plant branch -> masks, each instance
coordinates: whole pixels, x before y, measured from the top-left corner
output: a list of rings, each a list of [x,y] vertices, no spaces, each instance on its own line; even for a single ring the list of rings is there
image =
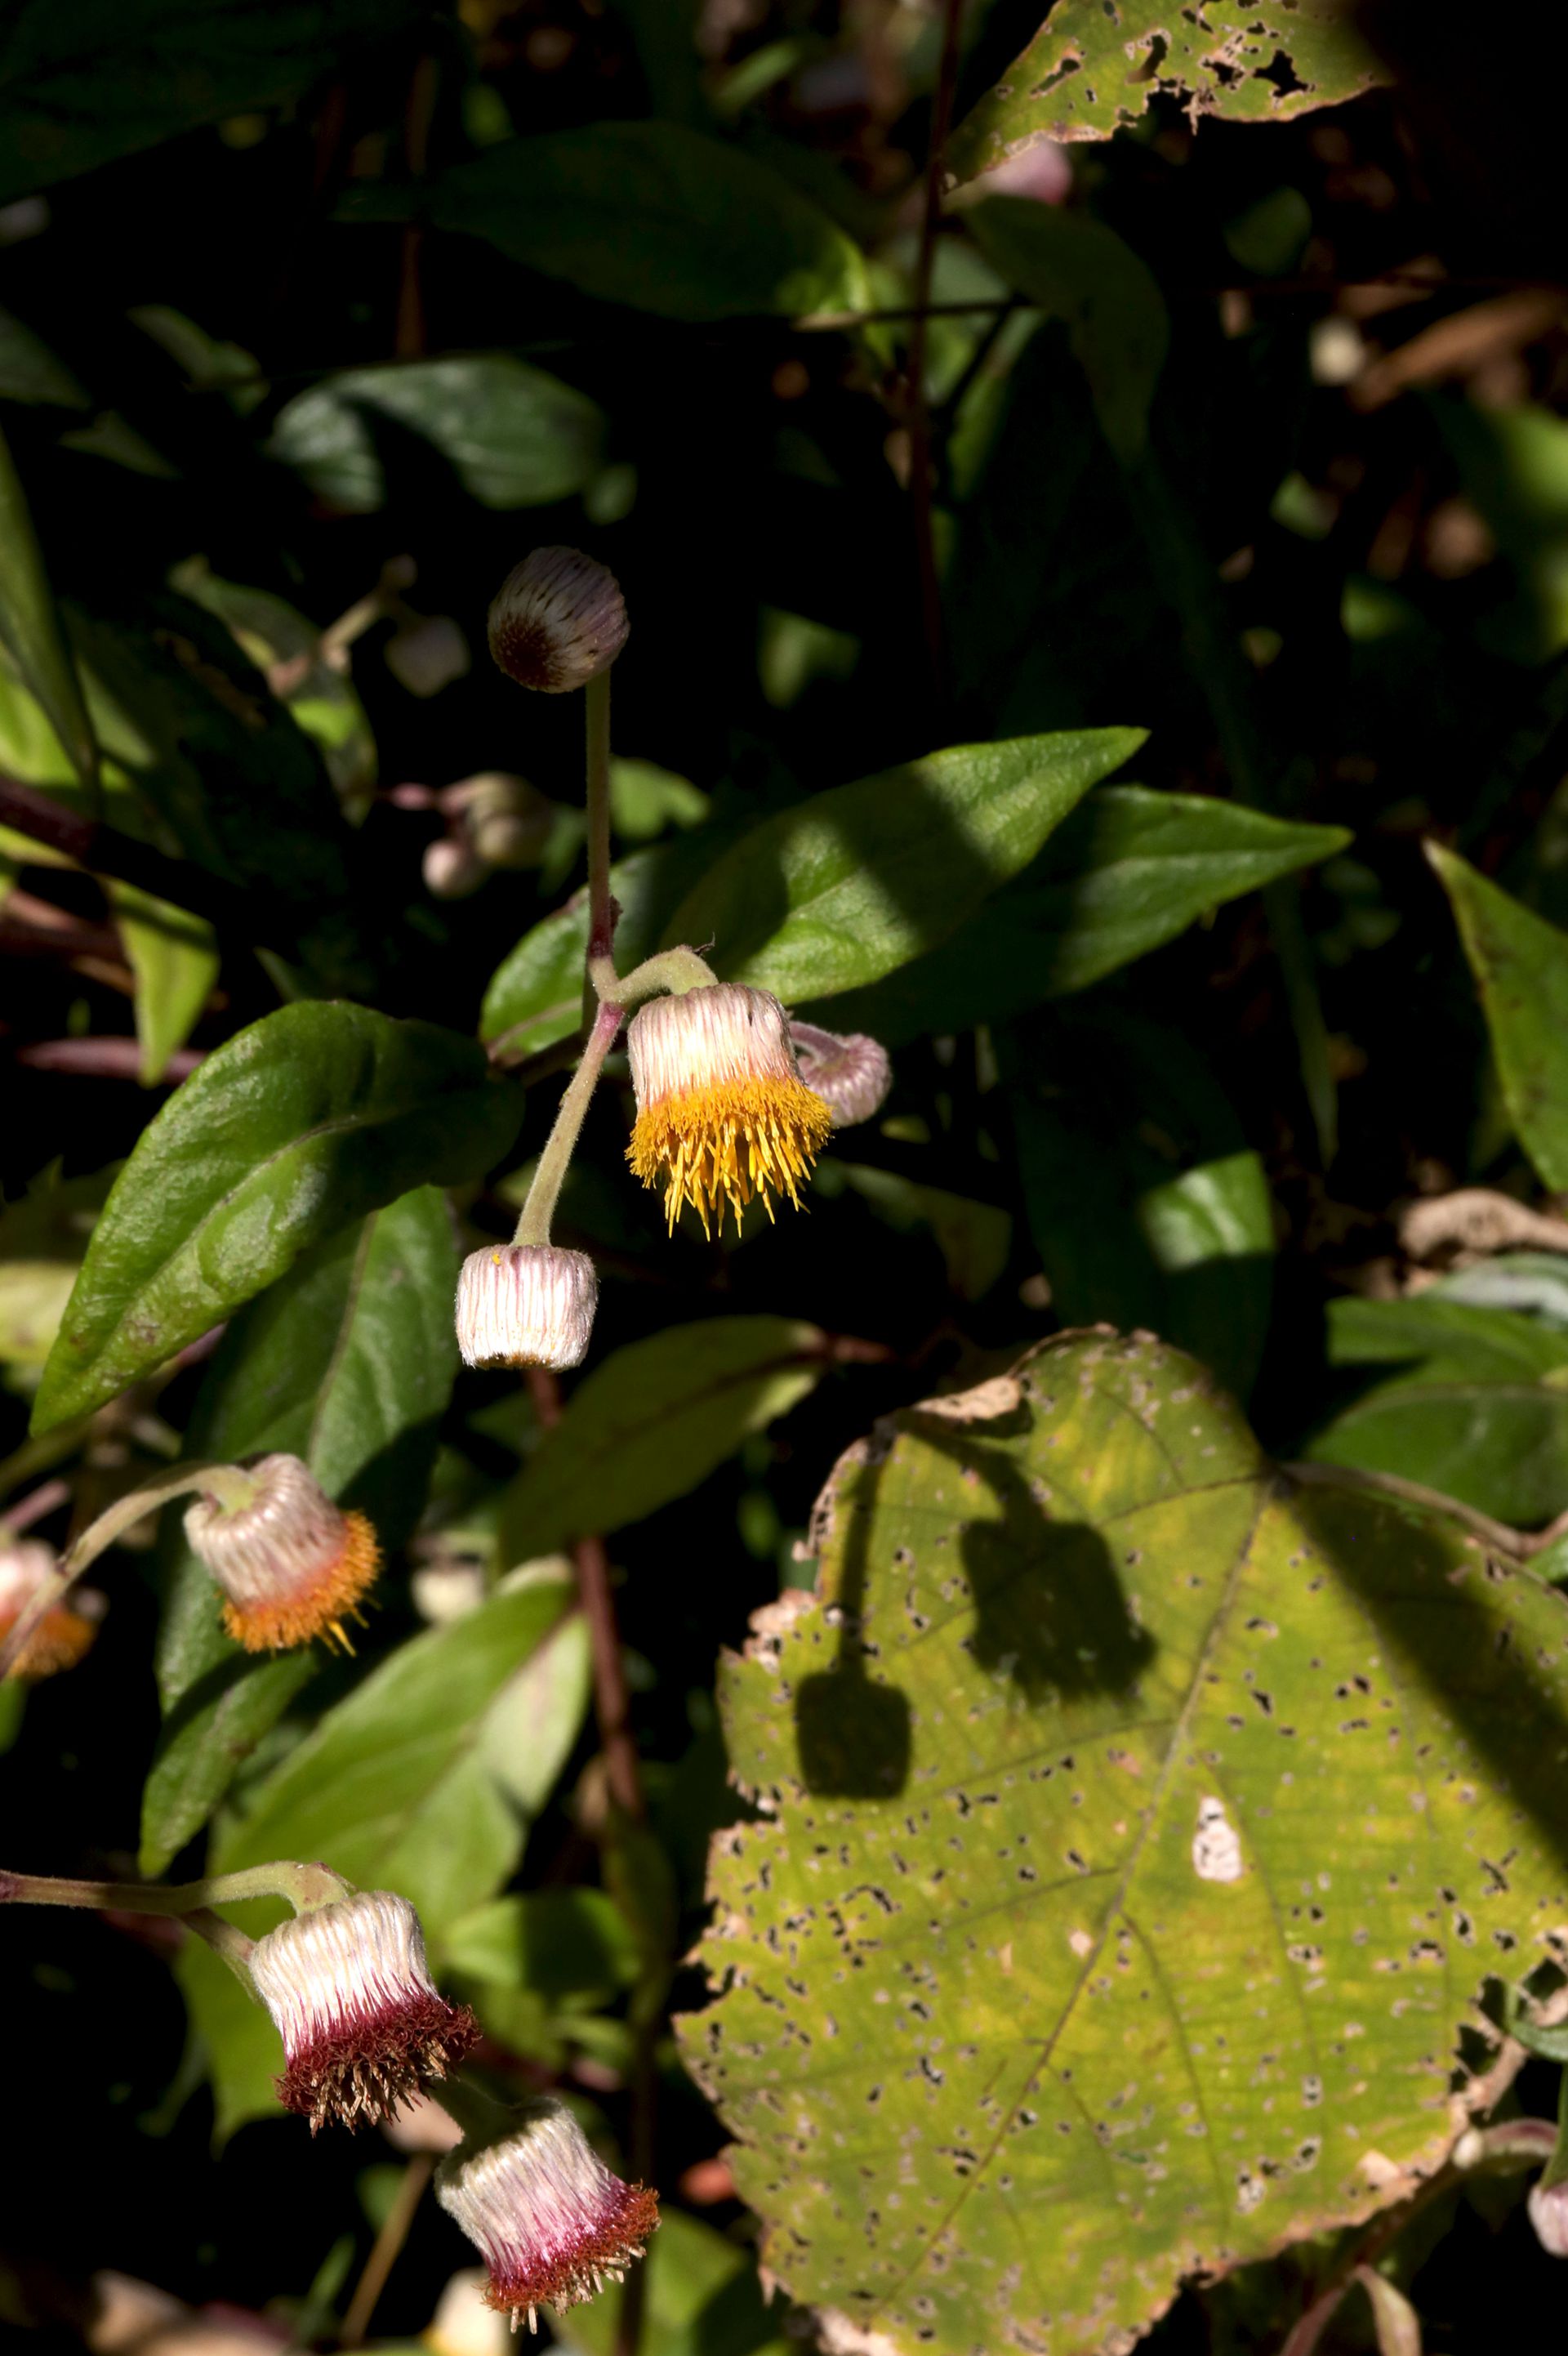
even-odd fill
[[[592,1092],[624,1015],[619,1003],[602,1002],[576,1072],[562,1096],[551,1132],[541,1155],[517,1227],[514,1242],[520,1245],[547,1246],[559,1196]]]
[[[386,2284],[404,2244],[436,2165],[435,2154],[418,2151],[410,2158],[390,2207],[368,2256],[346,2316],[339,2344],[347,2350],[361,2346]]]
[[[1290,1481],[1304,1486],[1354,1488],[1435,1512],[1462,1523],[1491,1548],[1524,1564],[1568,1533],[1568,1514],[1560,1515],[1539,1532],[1521,1531],[1497,1521],[1447,1495],[1395,1474],[1335,1464],[1297,1462],[1281,1467]]]
[[[91,873],[126,882],[192,913],[208,916],[220,924],[239,922],[247,938],[253,928],[255,910],[250,895],[229,887],[191,864],[169,857],[99,819],[89,818],[50,795],[11,776],[0,774],[0,823],[61,852]]]

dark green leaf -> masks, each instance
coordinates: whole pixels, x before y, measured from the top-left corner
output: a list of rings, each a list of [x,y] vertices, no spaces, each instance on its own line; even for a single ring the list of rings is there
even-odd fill
[[[1256,1373],[1270,1315],[1275,1242],[1271,1199],[1263,1169],[1202,1057],[1176,1033],[1107,1011],[1083,1010],[1043,1026],[1033,1052],[1038,1085],[1014,1092],[1019,1164],[1028,1214],[1058,1315],[1068,1325],[1104,1322],[1125,1329],[1146,1328],[1194,1352],[1232,1388],[1244,1395]]]
[[[639,2346],[642,2356],[790,2356],[800,2342],[784,2335],[782,2308],[771,2315],[749,2254],[711,2226],[667,2204],[647,2255],[646,2313]],[[578,2356],[613,2356],[616,2332],[616,2303],[606,2297],[582,2304],[551,2321],[560,2344]]]
[[[1102,431],[1119,460],[1131,464],[1147,444],[1149,410],[1169,341],[1169,320],[1158,284],[1146,264],[1116,233],[1091,216],[1019,198],[990,197],[966,212],[966,220],[987,260],[1017,291],[1067,324],[1072,350],[1085,372]]]
[[[1429,842],[1427,853],[1449,896],[1483,1004],[1505,1100],[1521,1144],[1547,1184],[1568,1189],[1568,935],[1529,910],[1450,851]]]
[[[613,1354],[575,1390],[565,1412],[506,1494],[502,1516],[503,1547],[509,1561],[538,1555],[579,1535],[613,1532],[692,1489],[739,1447],[742,1440],[782,1416],[811,1389],[826,1369],[825,1337],[813,1326],[777,1317],[730,1316],[665,1330]]]
[[[81,410],[91,406],[89,397],[78,380],[43,341],[24,322],[6,312],[0,312],[0,399]]]
[[[830,1011],[836,1027],[864,1029],[894,1045],[934,1029],[953,1029],[1016,1016],[1046,1000],[1075,992],[1176,937],[1211,908],[1343,849],[1352,838],[1342,830],[1288,822],[1211,798],[1157,792],[1133,785],[1110,785],[1091,793],[1057,830],[1036,862],[938,948]]]
[[[843,230],[780,175],[735,147],[670,123],[606,121],[585,128],[501,144],[443,176],[428,193],[431,216],[441,228],[485,237],[511,260],[571,283],[601,299],[688,320],[865,307],[868,301],[865,258]]]
[[[385,1552],[400,1545],[420,1510],[458,1358],[451,1311],[458,1258],[449,1209],[437,1189],[418,1189],[317,1247],[231,1323],[205,1380],[187,1440],[187,1454],[229,1461],[281,1450],[304,1457],[333,1496],[370,1516]],[[164,1723],[143,1801],[141,1871],[155,1879],[211,1814],[240,1763],[319,1664],[315,1654],[261,1659],[244,1653],[223,1633],[211,1578],[178,1537],[176,1516],[165,1521],[165,1602],[156,1659]]]
[[[579,1727],[588,1693],[586,1642],[569,1584],[545,1578],[498,1593],[464,1618],[405,1644],[325,1718],[261,1787],[242,1822],[227,1826],[215,1845],[210,1869],[221,1873],[279,1858],[321,1858],[362,1888],[392,1888],[416,1905],[439,1968],[445,1928],[484,1902],[515,1869],[528,1823],[507,1779],[515,1760],[528,1761],[537,1787],[554,1780]],[[282,2061],[272,2023],[212,1954],[191,1941],[181,1955],[178,1973],[214,2073],[219,2136],[273,2108],[270,2083]],[[253,1906],[235,1913],[245,1928],[264,1927],[269,1914]],[[572,1705],[566,1712],[548,1707],[552,1688],[563,1687]]]
[[[451,1033],[343,1003],[306,1002],[285,1008],[242,1031],[197,1067],[144,1130],[108,1200],[45,1373],[33,1419],[39,1430],[104,1402],[204,1333],[273,1281],[322,1238],[425,1181],[447,1183],[479,1176],[507,1151],[521,1115],[518,1091],[489,1076],[482,1049]]]
[[[1310,1440],[1307,1452],[1312,1459],[1397,1475],[1450,1495],[1506,1523],[1524,1527],[1549,1521],[1568,1505],[1568,1335],[1511,1311],[1473,1306],[1424,1293],[1404,1301],[1335,1301],[1328,1307],[1329,1360],[1336,1366],[1391,1367],[1388,1377],[1373,1381]]]
[[[413,0],[76,0],[68,7],[48,0],[15,0],[7,14],[0,83],[0,202],[69,177],[229,114],[274,104],[302,91],[360,40],[386,37],[419,13]]]
[[[369,513],[385,504],[386,482],[378,430],[386,425],[429,444],[446,461],[464,488],[484,506],[505,509],[551,503],[581,490],[600,467],[604,432],[603,413],[590,398],[536,368],[505,356],[479,356],[361,369],[328,378],[290,402],[278,418],[269,447],[272,456],[296,471],[316,495],[342,511]]]
[[[43,709],[79,779],[87,782],[96,776],[97,753],[72,659],[59,623],[23,487],[4,437],[0,435],[0,639],[9,651],[23,681]]]
[[[1388,79],[1388,69],[1360,28],[1349,0],[1268,0],[1243,8],[1231,0],[1173,15],[1153,0],[1121,0],[1109,10],[1103,0],[1057,0],[1029,47],[960,124],[948,151],[951,168],[967,180],[1041,141],[1102,140],[1139,120],[1156,96],[1182,99],[1193,114],[1251,122],[1283,120],[1314,108],[1338,104]]]
[[[771,1609],[720,1679],[731,1772],[762,1813],[718,1837],[709,1863],[714,1924],[701,1948],[716,1999],[678,2022],[688,2063],[721,2111],[739,2191],[763,2220],[763,2257],[795,2300],[839,2310],[838,2344],[960,2352],[1049,2340],[1060,2351],[1129,2347],[1189,2280],[1366,2218],[1431,2180],[1466,2118],[1452,2096],[1457,2040],[1488,1975],[1537,1962],[1568,1898],[1559,1763],[1568,1731],[1568,1603],[1530,1570],[1500,1562],[1451,1517],[1339,1485],[1285,1482],[1191,1361],[1147,1341],[1075,1337],[1051,1345],[976,1392],[902,1411],[841,1460],[818,1507],[818,1592]]]
[[[444,1951],[451,1967],[471,1977],[503,1987],[535,1990],[552,2002],[570,1997],[604,2000],[633,1983],[638,1972],[638,1949],[625,1921],[609,1896],[601,1890],[577,1888],[543,1890],[497,1898],[450,1925]]]
[[[990,745],[955,747],[817,795],[753,828],[710,867],[666,926],[665,944],[713,942],[712,961],[723,978],[770,990],[791,1003],[863,987],[937,945],[1035,856],[1049,834],[1093,785],[1122,764],[1145,739],[1137,729],[1105,729],[1019,739]]]
[[[184,1044],[202,1012],[218,976],[219,962],[215,936],[208,922],[117,881],[105,886],[135,982],[135,1019],[141,1051],[140,1080],[150,1087],[163,1078],[173,1052]]]

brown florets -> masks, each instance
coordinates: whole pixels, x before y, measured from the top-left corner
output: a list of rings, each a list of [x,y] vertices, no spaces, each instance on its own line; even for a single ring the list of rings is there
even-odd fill
[[[442,1999],[430,1976],[418,1916],[408,1902],[392,1892],[362,1892],[284,1922],[258,1941],[250,1959],[251,1976],[283,2039],[287,2066],[275,2084],[283,2107],[309,2118],[313,2133],[329,2122],[353,2127],[382,2119],[420,2092],[426,2080],[442,2080],[471,2049],[479,2032],[472,2011]]]
[[[35,1626],[7,1674],[25,1682],[36,1682],[76,1665],[91,1646],[107,1605],[98,1590],[78,1587],[47,1611]],[[59,1565],[54,1548],[37,1538],[17,1537],[0,1542],[0,1643],[7,1636],[42,1586],[55,1579]]]

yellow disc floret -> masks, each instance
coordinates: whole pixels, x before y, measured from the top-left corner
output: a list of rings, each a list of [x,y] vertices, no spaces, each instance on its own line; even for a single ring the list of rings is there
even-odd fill
[[[363,1616],[357,1608],[375,1581],[381,1561],[376,1532],[365,1515],[351,1510],[343,1515],[347,1526],[340,1553],[294,1589],[242,1601],[226,1597],[221,1613],[227,1633],[251,1652],[275,1651],[298,1647],[318,1637],[350,1653],[354,1649],[342,1622],[349,1617],[363,1624]]]
[[[627,1158],[645,1185],[665,1183],[667,1222],[671,1231],[683,1205],[694,1207],[709,1235],[731,1210],[739,1227],[742,1209],[756,1198],[772,1218],[776,1197],[800,1207],[801,1187],[832,1128],[831,1109],[799,1076],[785,1012],[772,993],[741,985],[716,984],[651,1001],[634,1016],[627,1040],[638,1113]]]

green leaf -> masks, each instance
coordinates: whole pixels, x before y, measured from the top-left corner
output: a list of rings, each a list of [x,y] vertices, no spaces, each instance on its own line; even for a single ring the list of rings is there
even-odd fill
[[[1547,1185],[1568,1189],[1568,935],[1526,908],[1450,851],[1429,841],[1426,854],[1448,894],[1484,1008],[1503,1095],[1520,1143]]]
[[[134,978],[136,1029],[141,1047],[140,1081],[149,1087],[164,1078],[171,1055],[185,1043],[199,1017],[218,977],[220,962],[213,930],[207,922],[122,882],[105,882],[105,888]]]
[[[31,1371],[41,1367],[48,1358],[71,1292],[91,1232],[119,1166],[62,1181],[58,1162],[33,1181],[26,1196],[0,1211],[0,1363]]]
[[[941,947],[833,1011],[835,1027],[867,1030],[893,1045],[930,1032],[999,1021],[1084,988],[1168,941],[1216,906],[1344,849],[1352,838],[1343,830],[1288,822],[1213,798],[1158,792],[1134,785],[1108,785],[1091,793],[1060,826],[1035,863]]]
[[[764,2222],[763,2258],[788,2291],[904,2351],[1045,2345],[1065,2351],[1131,2344],[1194,2274],[1220,2273],[1387,2206],[1432,2175],[1464,2122],[1451,2094],[1459,2035],[1489,1974],[1530,1968],[1568,1901],[1558,1759],[1568,1734],[1568,1602],[1529,1569],[1502,1564],[1447,1515],[1335,1485],[1285,1481],[1190,1361],[1142,1338],[1067,1337],[971,1394],[901,1412],[841,1461],[818,1507],[819,1592],[768,1610],[746,1655],[720,1672],[731,1772],[764,1813],[715,1840],[704,1960],[718,1999],[678,2023],[686,2057],[732,2134],[736,2185]]]
[[[989,198],[967,210],[965,220],[987,260],[1015,290],[1066,323],[1072,350],[1084,371],[1101,427],[1118,460],[1131,464],[1147,445],[1149,411],[1169,342],[1169,320],[1158,283],[1143,261],[1115,231],[1091,216],[1016,197]]]
[[[464,1618],[405,1644],[330,1712],[254,1794],[248,1815],[216,1842],[210,1869],[221,1873],[279,1858],[321,1858],[362,1888],[396,1890],[416,1905],[438,1964],[445,1928],[483,1902],[514,1869],[526,1837],[527,1817],[496,1771],[509,1748],[529,1742],[540,1681],[558,1672],[577,1699],[571,1740],[587,1697],[585,1649],[570,1585],[548,1579],[499,1593]],[[270,2083],[281,2062],[275,2031],[221,1963],[192,1941],[179,1958],[179,1976],[214,2072],[219,2136],[274,2107]],[[534,1763],[552,1781],[565,1757],[559,1718],[539,1746]],[[265,1924],[263,1910],[247,1907],[234,1913],[246,1928]]]
[[[978,1301],[1002,1275],[1009,1254],[1013,1221],[1009,1213],[998,1206],[924,1184],[891,1171],[848,1162],[836,1155],[819,1166],[814,1179],[815,1191],[830,1199],[846,1190],[859,1195],[896,1233],[928,1228],[941,1254],[950,1289],[965,1301]]]
[[[646,2314],[639,2346],[642,2356],[789,2356],[801,2343],[784,2337],[782,2315],[770,2318],[750,2254],[707,2223],[667,2204],[647,2254]],[[611,2356],[615,2343],[617,2315],[615,2299],[601,2297],[551,2319],[551,2329],[562,2346],[583,2356]]]
[[[90,397],[69,370],[34,331],[9,312],[0,311],[0,399],[83,411],[91,406]]]
[[[229,114],[271,106],[302,91],[364,38],[385,38],[420,12],[411,0],[88,0],[63,9],[49,0],[16,0],[7,12],[5,62],[0,89],[0,202],[68,178]]]
[[[1126,759],[1145,739],[1141,731],[1113,727],[952,748],[816,796],[755,826],[711,865],[665,928],[665,944],[713,942],[712,961],[723,978],[768,990],[790,1003],[827,996],[874,981],[945,938],[997,889],[1032,860],[1048,836],[1091,787]]]
[[[865,307],[868,298],[865,257],[839,227],[778,173],[734,146],[670,123],[605,120],[587,127],[500,144],[436,179],[427,195],[431,218],[442,228],[485,237],[515,262],[570,283],[599,299],[689,321]]]
[[[600,468],[605,423],[596,402],[559,380],[508,356],[482,356],[366,368],[326,378],[288,403],[279,416],[268,446],[271,456],[295,471],[319,498],[346,513],[370,513],[383,506],[388,494],[379,433],[393,428],[392,442],[411,435],[439,453],[466,491],[486,507],[506,509],[552,503],[581,491]]]
[[[108,1198],[41,1384],[33,1420],[37,1431],[101,1404],[207,1332],[276,1279],[320,1239],[427,1180],[445,1184],[480,1176],[506,1152],[520,1118],[519,1092],[489,1077],[482,1049],[451,1033],[344,1003],[299,1002],[249,1026],[208,1057],[175,1093],[143,1134]]]
[[[1328,1358],[1335,1367],[1390,1367],[1311,1438],[1307,1452],[1311,1459],[1399,1475],[1446,1494],[1507,1523],[1525,1527],[1551,1520],[1568,1505],[1568,1335],[1522,1314],[1424,1294],[1400,1301],[1341,1300],[1328,1303]]]
[[[205,1379],[186,1440],[188,1455],[230,1461],[279,1451],[303,1456],[331,1495],[369,1515],[386,1553],[402,1543],[421,1510],[458,1359],[451,1309],[459,1257],[448,1206],[437,1189],[419,1188],[319,1245],[230,1324]],[[143,1798],[141,1871],[155,1879],[211,1815],[241,1763],[320,1665],[319,1653],[261,1658],[244,1652],[225,1635],[210,1576],[182,1541],[177,1515],[164,1523],[165,1605],[155,1659],[164,1723]]]
[[[946,158],[956,178],[966,180],[1044,141],[1101,140],[1140,119],[1156,95],[1181,99],[1192,115],[1251,122],[1285,120],[1314,108],[1340,103],[1389,79],[1389,69],[1360,28],[1351,0],[1264,0],[1246,9],[1224,0],[1195,12],[1170,13],[1152,0],[1057,0],[1030,44],[958,126]]]
[[[1194,1353],[1232,1389],[1244,1395],[1255,1376],[1269,1323],[1275,1246],[1272,1204],[1265,1174],[1202,1055],[1177,1032],[1109,1010],[1083,1009],[1044,1024],[1029,1047],[1034,1085],[1013,1091],[1019,1174],[1029,1219],[1059,1317],[1067,1325],[1109,1323],[1124,1329],[1147,1328]]]
[[[43,709],[79,780],[88,784],[96,776],[97,752],[70,653],[60,626],[24,490],[4,437],[0,434],[0,636],[26,685]],[[0,91],[0,121],[3,117],[3,95]]]
[[[502,1545],[507,1560],[536,1556],[582,1534],[612,1532],[691,1492],[748,1437],[780,1418],[810,1391],[827,1367],[826,1339],[816,1327],[774,1316],[727,1316],[698,1323],[670,1327],[617,1351],[584,1380],[502,1501]]]
[[[639,1971],[639,1949],[623,1915],[605,1891],[574,1887],[505,1895],[460,1918],[448,1931],[444,1952],[450,1967],[472,1978],[504,1987],[534,1990],[553,2003],[569,1997],[604,2001],[633,1984]]]

